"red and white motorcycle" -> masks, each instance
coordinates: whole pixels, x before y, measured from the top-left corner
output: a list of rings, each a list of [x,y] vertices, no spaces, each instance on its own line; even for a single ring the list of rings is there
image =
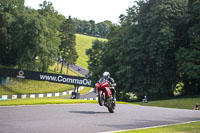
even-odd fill
[[[100,106],[104,106],[103,105],[107,107],[110,113],[114,113],[115,107],[116,107],[115,103],[116,91],[113,89],[112,89],[109,81],[103,78],[101,78],[95,85],[97,89],[98,97],[98,102]]]

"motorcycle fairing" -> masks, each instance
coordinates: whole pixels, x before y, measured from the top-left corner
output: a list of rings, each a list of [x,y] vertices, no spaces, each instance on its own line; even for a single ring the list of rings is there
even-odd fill
[[[109,87],[105,87],[105,89],[107,93],[107,97],[109,97],[113,94],[112,93]]]

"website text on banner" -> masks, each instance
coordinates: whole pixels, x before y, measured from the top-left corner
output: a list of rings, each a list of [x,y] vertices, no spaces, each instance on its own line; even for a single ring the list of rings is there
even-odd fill
[[[17,69],[5,68],[0,68],[0,76],[8,77],[12,77],[26,79],[34,80],[45,81],[60,83],[67,84],[82,86],[87,86],[91,87],[91,80],[88,79],[83,77],[79,77],[66,75],[57,74],[49,73],[39,72],[24,70]]]

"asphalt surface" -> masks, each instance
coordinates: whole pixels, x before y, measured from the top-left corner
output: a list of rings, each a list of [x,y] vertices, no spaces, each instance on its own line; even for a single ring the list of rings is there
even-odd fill
[[[96,99],[97,95],[97,93],[91,92],[90,92],[86,94],[80,95],[80,99],[88,99],[86,100],[94,99],[92,100]],[[71,99],[71,95],[70,97],[56,97],[57,100],[57,98],[62,99]]]
[[[173,109],[154,107],[127,105],[118,104],[115,113],[112,114],[108,112],[107,108],[99,106],[98,104],[76,104],[74,105],[49,105],[29,106],[7,107],[0,107],[0,133],[42,133],[46,132],[51,133],[73,133],[91,133],[106,132],[133,129],[164,125],[173,124],[177,124],[187,122],[200,120],[200,111],[192,110],[177,109]],[[70,66],[70,67],[70,68],[85,76],[88,74],[88,70],[76,65]],[[91,92],[85,95],[81,95],[81,99],[86,98],[96,98],[97,93]]]
[[[155,126],[170,124],[174,124],[192,121],[200,120],[200,111],[196,110],[173,109],[153,107],[117,104],[117,109],[115,113],[108,113],[107,108],[99,106],[98,104],[81,104],[69,105],[42,105],[26,106],[4,107],[0,107],[0,133],[93,133],[131,129]]]
[[[86,69],[82,67],[75,64],[76,65],[69,65],[69,67],[79,73],[84,76],[88,76],[87,75],[89,71]],[[62,64],[66,66],[67,66],[67,63]],[[58,61],[60,63],[62,62],[57,60],[55,61]]]
[[[87,75],[89,71],[88,70],[80,66],[76,65],[70,65],[69,67],[74,70],[81,74],[81,75],[86,76],[87,76]],[[66,65],[65,63],[64,65]]]
[[[89,99],[91,98],[96,99],[97,95],[98,94],[93,92],[93,91],[91,92],[90,92],[86,94],[84,94],[80,96],[80,99],[86,99],[84,98]]]

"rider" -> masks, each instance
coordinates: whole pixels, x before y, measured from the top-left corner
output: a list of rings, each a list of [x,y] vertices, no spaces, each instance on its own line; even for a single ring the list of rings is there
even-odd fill
[[[110,78],[110,73],[108,72],[104,72],[103,74],[103,78],[109,81],[111,87],[110,88],[113,93],[114,91],[114,93],[111,94],[114,94],[115,93],[115,91],[116,84],[113,78],[111,76]],[[114,95],[113,96],[114,98]]]

